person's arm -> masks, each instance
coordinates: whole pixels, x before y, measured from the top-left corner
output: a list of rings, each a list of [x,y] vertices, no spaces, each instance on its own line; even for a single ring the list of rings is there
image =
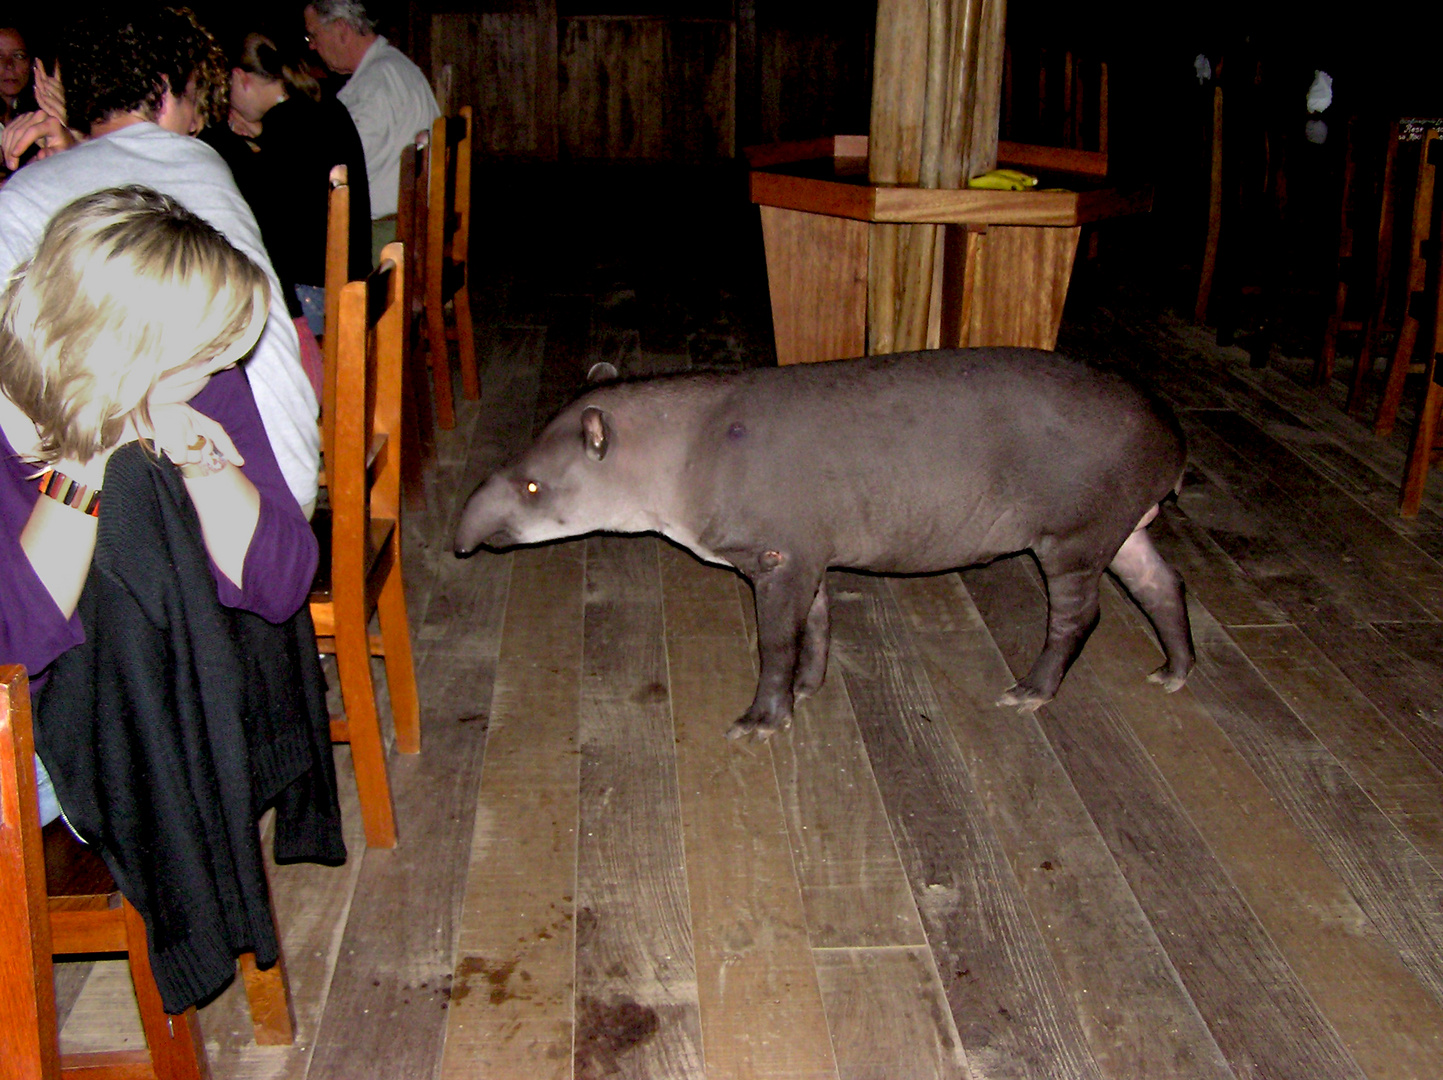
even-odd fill
[[[34,571],[62,615],[67,619],[74,613],[89,571],[95,548],[97,529],[97,517],[48,496],[39,497],[20,535],[20,546]],[[109,455],[105,454],[83,465],[76,461],[64,460],[54,462],[51,468],[75,482],[96,491],[102,487],[105,466]]]
[[[261,496],[242,470],[245,460],[222,423],[185,403],[150,407],[154,442],[180,469],[200,523],[203,537],[213,565],[235,588],[244,592],[245,562],[259,518]]]
[[[247,482],[255,493],[254,523],[242,534],[243,521],[223,527],[229,535],[214,544],[207,533],[220,600],[226,605],[249,610],[276,623],[291,617],[307,599],[320,555],[316,539],[278,465],[244,374],[239,368],[219,372],[188,404],[221,425],[244,460],[244,466],[185,481],[200,514],[203,500],[227,505],[233,514],[235,493],[225,487],[238,478]],[[221,558],[232,560],[238,552],[241,558],[240,576],[233,577]]]

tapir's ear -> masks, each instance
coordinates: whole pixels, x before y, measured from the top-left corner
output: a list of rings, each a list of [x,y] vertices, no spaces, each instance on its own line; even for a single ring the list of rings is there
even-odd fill
[[[599,407],[590,406],[583,410],[581,419],[583,440],[587,456],[596,461],[602,461],[606,455],[608,447],[608,426],[604,413]]]
[[[598,361],[592,365],[587,374],[587,383],[594,385],[614,381],[619,378],[619,370],[613,363],[606,361]]]

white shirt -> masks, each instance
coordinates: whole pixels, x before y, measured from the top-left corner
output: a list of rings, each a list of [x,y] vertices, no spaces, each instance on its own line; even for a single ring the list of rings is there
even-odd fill
[[[362,141],[365,156],[373,220],[396,213],[399,193],[399,166],[402,150],[423,130],[429,131],[440,110],[425,75],[404,53],[389,44],[385,36],[377,36],[336,98],[348,109]]]
[[[19,265],[32,257],[52,216],[75,199],[104,188],[140,184],[168,195],[210,224],[261,267],[269,279],[272,297],[266,326],[245,367],[260,416],[286,482],[302,507],[316,500],[319,468],[318,407],[312,386],[301,364],[297,335],[252,213],[220,155],[198,139],[166,131],[151,123],[136,123],[19,169],[0,190],[0,283],[6,282]]]

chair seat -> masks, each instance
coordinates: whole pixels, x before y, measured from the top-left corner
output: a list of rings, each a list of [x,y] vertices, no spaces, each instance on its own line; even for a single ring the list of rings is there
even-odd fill
[[[57,819],[44,827],[42,832],[47,892],[52,901],[56,899],[114,893],[117,889],[112,874],[97,851],[77,839],[62,819]]]
[[[332,575],[333,519],[328,508],[319,508],[314,513],[311,523],[318,542],[320,552],[318,566],[308,599],[310,604],[318,635],[328,635],[334,631],[322,629],[322,619],[317,616],[316,605],[330,605],[333,600]],[[396,530],[396,519],[373,517],[369,523],[370,533],[365,571],[368,582],[374,577],[382,555],[387,552],[389,543]],[[371,608],[373,601],[368,597],[367,609]],[[333,620],[325,618],[326,625],[331,625]]]

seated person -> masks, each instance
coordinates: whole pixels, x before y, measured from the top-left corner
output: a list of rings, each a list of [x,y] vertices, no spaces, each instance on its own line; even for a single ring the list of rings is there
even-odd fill
[[[0,26],[0,125],[6,124],[19,115],[32,111],[37,107],[34,93],[31,86],[32,58],[24,38],[17,28]]]
[[[69,141],[64,119],[41,112],[4,133],[5,156],[12,165],[32,142],[44,140],[49,156],[16,172],[0,191],[0,281],[32,255],[46,226],[58,210],[84,194],[118,184],[141,184],[163,192],[212,225],[264,271],[273,294],[282,296],[253,215],[224,161],[211,148],[193,138],[224,98],[224,66],[214,39],[184,11],[113,4],[76,25],[60,49],[69,121],[89,136],[75,148],[55,151]],[[266,433],[289,488],[308,515],[316,498],[319,469],[318,401],[301,359],[296,330],[282,303],[273,306],[257,346],[244,366]]]
[[[32,58],[24,38],[17,28],[0,26],[0,129],[21,115],[34,111],[37,107],[34,91],[31,85]],[[7,178],[9,171],[0,160],[0,184]]]
[[[0,549],[0,658],[25,664],[38,691],[57,657],[86,639],[76,610],[94,555],[107,463],[118,447],[138,440],[179,465],[201,527],[219,602],[280,623],[292,617],[306,601],[319,557],[316,540],[278,468],[240,363],[266,326],[269,282],[263,271],[207,224],[168,197],[137,186],[89,194],[58,213],[44,233],[34,259],[12,278],[0,301]],[[51,798],[46,818],[59,812]]]
[[[428,130],[440,111],[424,73],[407,57],[376,32],[375,25],[361,0],[314,0],[303,9],[307,42],[332,72],[351,76],[336,96],[352,115],[364,147],[370,191],[372,227],[372,265],[378,263],[381,249],[396,238],[400,154],[421,130]]]
[[[177,201],[145,187],[95,191],[59,211],[43,233],[33,259],[10,278],[0,304],[0,655],[33,671],[35,742],[44,818],[62,811],[71,830],[102,857],[120,890],[145,919],[151,964],[165,1009],[173,1014],[213,997],[235,976],[237,955],[252,951],[263,968],[280,956],[256,819],[273,804],[275,858],[340,863],[345,858],[321,671],[306,602],[318,555],[315,537],[281,474],[240,363],[266,326],[270,281],[260,267]]]
[[[364,151],[349,112],[335,99],[323,99],[319,85],[295,57],[283,56],[269,37],[250,32],[231,59],[229,125],[211,125],[202,135],[228,162],[242,193],[253,209],[293,317],[303,314],[316,337],[324,332],[324,290],[330,172],[336,164],[346,165],[350,187],[349,280],[363,279],[370,270],[370,205]]]

